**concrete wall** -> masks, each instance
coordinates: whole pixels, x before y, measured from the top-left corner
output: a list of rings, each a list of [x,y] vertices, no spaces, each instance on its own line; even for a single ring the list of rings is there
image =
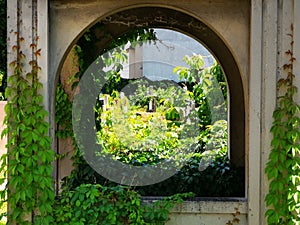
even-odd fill
[[[60,188],[61,179],[67,176],[72,172],[73,166],[72,167],[73,161],[71,160],[74,150],[73,144],[73,140],[70,136],[66,138],[57,140],[56,145],[56,150],[58,154],[62,154],[66,156],[61,159],[57,160],[57,166],[58,170],[56,179],[57,183],[57,189],[61,189]],[[72,88],[72,83],[70,83],[70,79],[74,82],[78,80],[77,79],[73,77],[78,71],[78,59],[76,54],[75,53],[74,48],[69,54],[64,63],[61,70],[59,79],[67,95],[69,100],[72,101],[74,95],[74,91]],[[60,130],[60,127],[56,128]]]
[[[176,207],[171,211],[170,218],[166,225],[218,225],[235,224],[244,225],[248,224],[247,221],[247,216],[248,210],[246,201],[224,201],[204,201],[186,202]]]

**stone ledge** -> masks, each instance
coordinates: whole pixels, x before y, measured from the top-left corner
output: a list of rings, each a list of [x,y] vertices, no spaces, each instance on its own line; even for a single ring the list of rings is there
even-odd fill
[[[236,212],[237,211],[241,214],[247,214],[248,208],[247,199],[245,198],[207,198],[203,197],[205,198],[194,198],[190,200],[185,201],[181,204],[176,205],[171,211],[171,213],[183,213],[188,214],[186,213],[209,214],[231,214]],[[163,197],[143,197],[142,200],[146,203],[150,203],[159,200],[163,199]]]

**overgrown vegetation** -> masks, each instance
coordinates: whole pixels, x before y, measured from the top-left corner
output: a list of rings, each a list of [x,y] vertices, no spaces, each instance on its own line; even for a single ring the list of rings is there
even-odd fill
[[[164,224],[168,219],[169,210],[174,204],[182,202],[184,198],[191,197],[191,194],[185,194],[175,195],[149,205],[147,204],[141,204],[141,196],[134,190],[130,187],[120,186],[108,181],[91,169],[83,158],[81,153],[75,143],[75,152],[73,156],[74,164],[75,168],[70,176],[64,180],[61,194],[56,201],[54,208],[54,220],[59,224],[154,224]],[[72,106],[62,88],[58,85],[56,100],[56,117],[61,129],[56,133],[59,138],[73,137],[73,132],[71,125],[72,116],[71,111]],[[128,83],[121,80],[118,73],[114,73],[123,65],[115,62],[113,70],[108,72],[106,78],[108,83],[103,87],[103,92],[108,93],[117,98],[116,86],[118,88]],[[98,127],[101,127],[100,120],[98,120]],[[100,110],[97,115],[100,117],[101,113]],[[76,76],[81,76],[80,71]],[[81,51],[78,46],[77,50]]]
[[[203,58],[198,55],[183,58],[189,67],[177,67],[174,71],[176,76],[181,80],[179,88],[169,87],[166,81],[154,82],[146,79],[129,81],[121,78],[120,73],[123,63],[127,60],[124,51],[119,46],[110,56],[108,61],[102,61],[110,70],[101,72],[107,81],[101,91],[99,98],[107,98],[110,103],[106,107],[114,110],[103,111],[103,104],[98,101],[96,108],[96,123],[99,141],[107,151],[113,154],[116,159],[136,165],[154,164],[167,157],[166,149],[178,149],[183,146],[182,141],[177,137],[182,125],[180,121],[175,121],[181,116],[178,108],[179,100],[184,105],[188,99],[195,102],[195,111],[199,125],[199,134],[195,152],[190,155],[186,165],[172,177],[158,184],[135,188],[141,195],[161,196],[192,191],[198,196],[244,196],[244,176],[243,169],[235,168],[230,162],[227,155],[227,106],[226,102],[227,94],[226,82],[220,66],[216,65],[211,68],[203,70]],[[77,150],[73,158],[75,167],[70,176],[64,179],[63,186],[64,190],[74,190],[78,185],[92,182],[108,186],[117,185],[107,180],[93,170],[85,161]],[[148,113],[147,108],[151,99],[148,95],[151,88],[157,103],[156,112]],[[121,99],[121,91],[126,85],[130,85],[130,89],[137,90],[130,97]],[[162,139],[154,136],[159,134],[154,130],[160,125],[161,132],[171,135]],[[121,102],[126,102],[126,112],[117,106]],[[216,110],[216,115],[212,124],[211,110]],[[210,100],[219,102],[210,102],[215,108],[210,108],[207,97],[210,96]],[[218,92],[213,88],[212,82],[217,82]],[[135,141],[130,137],[127,133],[132,133]],[[83,51],[80,47],[80,56]],[[174,106],[174,98],[177,102]],[[66,109],[59,106],[57,108]],[[164,129],[161,128],[164,123]]]
[[[136,192],[127,187],[121,186],[108,187],[97,184],[93,185],[89,184],[82,184],[73,191],[63,192],[56,202],[57,205],[54,208],[54,219],[57,225],[66,225],[73,224],[84,225],[111,224],[126,225],[124,224],[141,225],[145,224],[152,225],[163,225],[168,219],[169,210],[174,207],[175,204],[181,203],[184,199],[192,196],[192,193],[184,194],[178,194],[171,197],[167,197],[163,200],[154,202],[153,204],[142,204],[141,196]]]
[[[52,172],[53,152],[50,148],[50,139],[48,135],[49,125],[45,120],[47,113],[43,105],[43,98],[40,92],[42,85],[39,81],[38,77],[40,68],[37,63],[37,59],[40,55],[40,49],[37,49],[37,43],[38,37],[35,37],[34,42],[29,46],[23,46],[24,38],[17,33],[15,33],[17,41],[12,49],[17,55],[16,60],[10,63],[14,73],[10,75],[8,81],[10,88],[6,90],[6,94],[8,101],[5,107],[5,111],[6,115],[5,120],[6,128],[1,135],[8,135],[7,148],[9,152],[1,157],[1,171],[5,171],[4,176],[0,181],[2,185],[6,180],[8,181],[5,189],[0,191],[1,201],[0,207],[7,201],[10,208],[7,215],[8,224],[44,224],[42,225],[52,224],[52,207],[54,199],[54,192],[52,184]],[[26,58],[22,51],[23,48],[28,48],[30,47],[35,55],[32,60]],[[25,65],[32,69],[26,74],[23,69]]]
[[[271,144],[272,148],[265,171],[270,182],[269,188],[269,192],[265,198],[266,204],[269,208],[265,214],[268,220],[268,225],[291,225],[300,224],[300,160],[299,156],[300,152],[300,106],[295,100],[295,96],[297,92],[297,88],[294,84],[295,75],[294,74],[293,67],[295,60],[293,50],[293,26],[291,26],[291,49],[286,52],[289,62],[282,67],[287,76],[281,79],[277,83],[278,91],[279,95],[277,99],[277,106],[273,114],[274,121],[271,130],[273,137]]]

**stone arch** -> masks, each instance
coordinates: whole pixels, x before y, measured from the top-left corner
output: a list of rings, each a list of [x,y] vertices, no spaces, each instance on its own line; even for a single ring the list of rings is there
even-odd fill
[[[100,20],[104,22],[114,38],[133,29],[140,26],[147,26],[152,27],[173,29],[186,34],[192,37],[205,45],[214,55],[221,65],[226,75],[228,83],[229,95],[230,96],[229,103],[230,113],[229,117],[230,123],[230,156],[231,160],[236,166],[245,167],[245,110],[245,101],[243,81],[240,69],[236,59],[231,50],[222,38],[222,36],[216,32],[210,27],[199,19],[181,11],[165,7],[143,6],[118,11],[107,16],[105,18],[101,17],[89,24],[81,33],[82,34],[86,29],[91,28],[94,24]],[[95,48],[93,48],[96,57],[99,51],[104,48],[109,40],[99,39],[99,43],[95,43]],[[55,84],[57,77],[53,80]],[[79,38],[76,38],[72,41],[75,41]]]

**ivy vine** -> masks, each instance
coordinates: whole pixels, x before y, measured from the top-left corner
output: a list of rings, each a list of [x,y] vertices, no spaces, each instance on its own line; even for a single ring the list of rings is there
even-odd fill
[[[108,224],[125,225],[129,224],[136,225],[164,225],[168,218],[169,211],[177,204],[182,203],[184,199],[194,196],[190,193],[174,195],[152,203],[150,204],[143,203],[140,195],[129,187],[121,186],[108,187],[97,184],[83,184],[70,191],[64,191],[57,200],[54,209],[55,224],[60,225],[83,225],[87,224],[89,225]]]
[[[265,213],[269,225],[291,225],[300,224],[300,160],[299,156],[300,152],[300,105],[295,101],[294,97],[297,92],[297,88],[294,84],[294,80],[295,76],[293,72],[293,65],[295,61],[293,50],[293,26],[292,24],[290,37],[291,37],[290,48],[291,49],[285,52],[288,58],[289,62],[282,67],[287,76],[277,81],[278,90],[281,94],[277,97],[277,106],[273,114],[274,121],[271,130],[273,137],[271,144],[272,148],[265,171],[270,182],[269,188],[269,192],[265,198],[266,204],[269,208]]]
[[[59,83],[56,90],[55,117],[56,122],[59,126],[59,127],[56,132],[56,136],[59,138],[65,139],[65,138],[74,136],[73,135],[73,129],[71,121],[72,121],[72,104],[68,98],[68,96],[65,92],[63,88],[61,83]]]
[[[50,148],[49,125],[45,120],[48,114],[43,105],[43,97],[40,93],[42,85],[39,81],[38,75],[41,69],[38,64],[37,60],[41,53],[41,49],[37,48],[38,37],[35,37],[33,43],[29,46],[34,54],[30,62],[22,52],[22,48],[26,48],[28,46],[23,46],[24,40],[16,31],[17,43],[11,50],[17,54],[16,60],[10,63],[14,73],[9,75],[8,82],[8,87],[6,90],[6,96],[8,100],[5,110],[6,113],[5,122],[7,128],[3,131],[2,136],[7,135],[8,137],[7,145],[8,153],[2,156],[1,172],[5,170],[5,176],[0,182],[2,185],[9,176],[5,190],[0,192],[2,205],[6,200],[9,206],[7,218],[7,224],[27,225],[28,224],[41,224],[45,225],[53,223],[52,211],[52,207],[54,200],[54,195],[52,173],[52,165],[54,153]],[[27,74],[25,71],[25,67],[31,69]]]

